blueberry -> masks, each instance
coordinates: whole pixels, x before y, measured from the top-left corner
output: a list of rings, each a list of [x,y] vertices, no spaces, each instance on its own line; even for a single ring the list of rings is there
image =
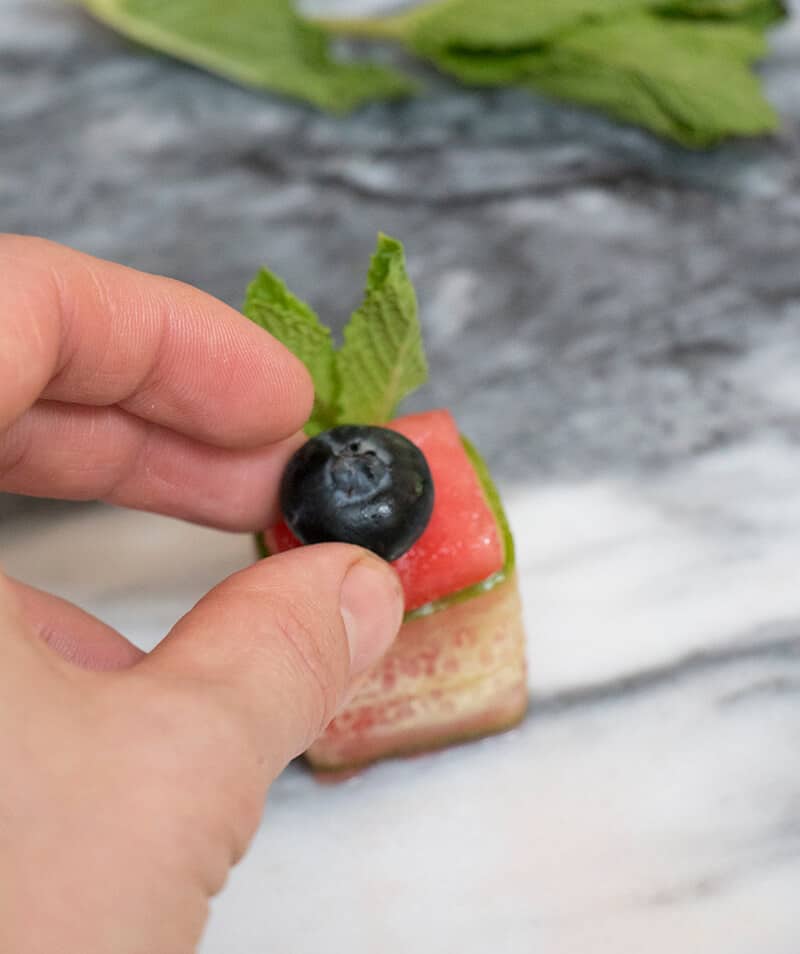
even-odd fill
[[[386,560],[395,560],[411,547],[427,526],[433,509],[434,489],[427,461],[418,447],[397,432],[377,426],[342,425],[321,433],[304,444],[289,461],[281,481],[280,502],[285,521],[296,537],[305,544],[333,541],[353,543],[371,550]]]

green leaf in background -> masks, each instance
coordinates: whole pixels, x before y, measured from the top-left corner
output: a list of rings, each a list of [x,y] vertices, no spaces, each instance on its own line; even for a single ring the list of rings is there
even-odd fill
[[[763,36],[747,27],[720,23],[693,24],[662,21],[651,15],[640,15],[584,27],[560,38],[548,59],[530,81],[534,88],[559,97],[602,107],[612,114],[693,147],[707,147],[732,134],[751,135],[769,132],[777,128],[777,117],[761,91],[758,81],[748,64],[765,53]]]
[[[782,0],[656,0],[655,9],[660,15],[704,19],[735,20],[737,23],[762,28],[778,22],[786,16],[787,10]]]
[[[430,54],[430,58],[437,68],[468,85],[480,87],[484,86],[497,87],[516,86],[528,84],[532,76],[547,68],[549,49],[500,52],[490,50],[482,51],[447,49],[442,49]]]
[[[778,120],[748,65],[767,52],[761,28],[782,18],[786,12],[778,0],[521,0],[437,0],[395,17],[372,21],[378,28],[374,34],[400,39],[406,46],[461,82],[478,86],[525,86],[556,97],[592,106],[692,148],[708,147],[731,135],[755,135],[775,130]]]
[[[401,97],[414,92],[414,84],[398,72],[371,63],[339,63],[329,57],[325,32],[297,15],[291,0],[107,0],[79,0],[87,10],[124,34],[155,49],[203,67],[239,82],[307,100],[321,108],[336,111],[347,111],[366,101]]]
[[[351,423],[381,424],[390,420],[401,400],[426,381],[428,372],[417,313],[416,295],[406,272],[402,243],[380,234],[368,275],[364,302],[352,316],[344,332],[344,344],[336,356],[341,390],[339,398],[339,421]]]
[[[651,12],[670,17],[735,20],[742,24],[764,26],[779,20],[786,14],[781,0],[534,0],[436,0],[393,18],[375,22],[392,23],[391,34],[405,42],[408,47],[425,56],[440,51],[531,51],[545,43],[554,41],[559,34],[581,26],[616,20],[632,12]]]
[[[334,349],[330,330],[321,323],[311,308],[292,294],[281,280],[266,269],[262,269],[248,287],[243,312],[251,320],[265,329],[283,344],[305,364],[314,382],[315,400],[312,414],[304,429],[311,436],[336,424],[337,385]]]
[[[765,54],[766,44],[761,31],[721,20],[697,22],[663,18],[641,12],[581,26],[562,33],[552,41],[532,49],[503,52],[454,49],[439,51],[433,58],[439,68],[466,83],[491,86],[524,85],[556,97],[593,106],[693,148],[709,146],[732,134],[751,135],[772,131],[778,125],[776,116],[748,65]]]
[[[521,86],[593,107],[693,148],[708,147],[729,136],[761,134],[776,129],[777,117],[765,99],[750,64],[765,53],[763,30],[786,16],[783,0],[428,0],[394,16],[309,21],[299,16],[290,0],[78,0],[95,15],[136,40],[239,81],[301,98],[328,110],[345,111],[369,100],[396,98],[414,91],[411,82],[399,73],[370,63],[336,63],[328,54],[327,34],[363,37],[397,42],[463,83],[480,86]]]
[[[653,0],[532,0],[440,0],[420,7],[407,16],[403,39],[410,48],[424,55],[446,50],[500,51],[505,50],[520,52],[545,42],[564,30],[598,18],[613,18],[630,11],[647,7]]]

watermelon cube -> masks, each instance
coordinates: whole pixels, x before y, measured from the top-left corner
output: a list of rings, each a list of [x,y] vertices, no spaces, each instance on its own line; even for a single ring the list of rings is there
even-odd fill
[[[406,596],[406,616],[398,638],[383,659],[363,679],[354,696],[305,755],[319,776],[341,778],[378,759],[430,750],[511,727],[522,718],[528,701],[521,609],[513,560],[513,544],[497,494],[479,456],[461,437],[452,416],[444,409],[397,418],[388,425],[418,445],[426,456],[434,482],[435,501],[430,523],[415,544],[394,563]],[[301,545],[283,522],[263,534],[269,552],[278,552]]]

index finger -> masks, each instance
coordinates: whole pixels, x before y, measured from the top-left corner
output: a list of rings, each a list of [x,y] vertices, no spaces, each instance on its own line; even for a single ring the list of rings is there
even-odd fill
[[[0,345],[0,427],[6,427],[39,398],[97,406],[117,405],[134,415],[205,442],[224,447],[257,447],[286,437],[297,431],[307,419],[313,400],[312,384],[303,364],[269,334],[217,299],[179,281],[140,272],[84,254],[45,240],[18,236],[0,236],[0,313],[3,317]]]

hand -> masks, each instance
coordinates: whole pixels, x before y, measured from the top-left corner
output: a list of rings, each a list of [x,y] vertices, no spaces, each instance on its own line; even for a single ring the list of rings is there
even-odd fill
[[[320,732],[345,697],[354,679],[384,652],[402,621],[402,594],[389,566],[356,547],[330,544],[290,551],[235,574],[205,596],[147,656],[113,630],[71,605],[0,576],[0,950],[24,954],[180,954],[193,951],[207,916],[207,905],[247,846],[257,826],[269,783]],[[268,335],[219,301],[185,285],[97,260],[44,241],[0,236],[0,489],[75,499],[97,498],[240,531],[266,527],[275,515],[277,481],[310,408],[313,393],[303,366]]]

